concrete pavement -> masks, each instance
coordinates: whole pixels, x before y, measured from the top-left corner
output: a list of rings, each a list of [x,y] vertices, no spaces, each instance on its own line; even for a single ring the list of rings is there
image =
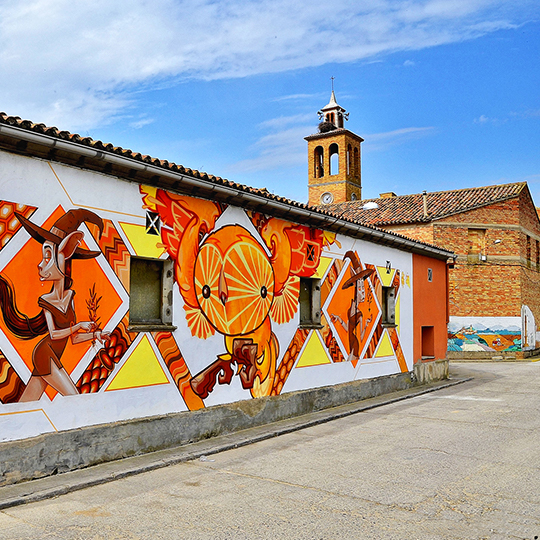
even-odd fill
[[[212,441],[204,441],[209,451],[199,458],[38,502],[5,509],[0,513],[0,538],[7,540],[38,539],[280,539],[498,539],[517,538],[531,540],[540,533],[540,363],[453,364],[451,371],[454,377],[475,377],[469,382],[346,415],[331,422],[314,422],[311,427],[272,438],[261,436],[259,442],[213,454]],[[51,490],[66,482],[65,475],[47,479]],[[7,491],[0,489],[0,501],[6,500]],[[69,474],[90,475],[90,469]],[[242,434],[247,443],[249,433]]]

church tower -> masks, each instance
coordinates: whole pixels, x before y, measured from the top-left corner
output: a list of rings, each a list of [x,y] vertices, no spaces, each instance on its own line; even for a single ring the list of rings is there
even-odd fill
[[[319,133],[305,137],[308,142],[309,177],[308,181],[309,195],[309,205],[315,206],[361,199],[361,169],[360,146],[363,141],[361,137],[344,128],[344,121],[348,119],[348,113],[336,101],[333,89],[330,102],[318,112],[320,121],[319,128]]]

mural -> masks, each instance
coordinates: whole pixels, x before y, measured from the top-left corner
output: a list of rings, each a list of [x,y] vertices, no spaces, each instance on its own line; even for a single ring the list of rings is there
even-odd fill
[[[364,242],[254,212],[140,185],[127,213],[62,205],[45,209],[0,200],[0,305],[0,440],[12,440],[50,431],[157,414],[200,409],[206,406],[412,370],[412,323],[411,254],[392,250],[396,258],[389,262],[389,251]],[[172,259],[174,266],[173,314],[176,331],[132,332],[129,328],[129,269],[131,256]],[[301,279],[320,279],[321,325],[299,326],[299,296]],[[396,325],[382,325],[382,288],[394,288]]]
[[[451,317],[448,327],[448,351],[489,352],[511,352],[521,350],[522,339],[520,318],[516,317],[507,318],[499,317],[481,318],[477,317],[471,318],[465,318]]]

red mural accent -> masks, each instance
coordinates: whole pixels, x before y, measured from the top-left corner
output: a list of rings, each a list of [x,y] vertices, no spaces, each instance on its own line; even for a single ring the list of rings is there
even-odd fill
[[[116,328],[111,332],[110,337],[103,348],[99,350],[82,375],[76,385],[81,394],[88,393],[95,393],[101,388],[108,378],[115,366],[120,360],[138,334],[127,331],[129,319],[127,314]]]
[[[274,378],[272,389],[270,395],[278,395],[280,394],[287,379],[305,342],[309,334],[309,329],[298,329],[295,334],[279,366],[276,371]]]
[[[326,347],[331,358],[334,363],[346,361],[334,336],[330,327],[327,322],[326,317],[323,316],[321,320],[323,327],[320,331],[324,341]]]
[[[129,268],[130,254],[122,239],[116,229],[112,221],[108,220],[104,220],[103,231],[100,237],[99,230],[94,224],[89,224],[88,227],[92,235],[100,247],[106,259],[128,293],[129,291]]]
[[[24,217],[29,218],[36,211],[37,207],[28,206],[6,201],[0,201],[0,249],[2,249],[21,227],[21,222],[16,218],[15,211]]]
[[[388,330],[389,336],[397,358],[400,368],[401,372],[408,372],[408,368],[406,362],[402,349],[399,338],[396,328],[389,328]]]
[[[10,364],[4,354],[0,350],[0,402],[4,404],[10,403],[18,401],[25,389],[25,385],[22,380]]]

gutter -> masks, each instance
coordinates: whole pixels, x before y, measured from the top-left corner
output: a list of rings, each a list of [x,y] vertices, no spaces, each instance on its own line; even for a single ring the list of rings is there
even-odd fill
[[[343,231],[353,237],[369,238],[404,251],[422,254],[428,254],[439,259],[455,258],[452,252],[427,244],[422,244],[406,238],[388,232],[375,229],[303,207],[271,199],[261,195],[246,192],[233,187],[220,185],[210,180],[188,176],[178,172],[174,172],[154,165],[140,162],[132,158],[118,155],[108,151],[96,150],[71,141],[66,141],[44,134],[39,134],[19,127],[0,124],[0,134],[4,134],[10,137],[38,144],[77,155],[95,159],[120,166],[179,181],[184,185],[199,188],[203,186],[211,193],[219,193],[229,198],[252,202],[260,208],[268,209],[270,214],[273,209],[282,215],[291,216],[290,220],[301,222],[305,220],[315,222],[318,227],[336,232]],[[167,189],[176,190],[168,186],[163,186]],[[130,181],[140,183],[135,180]]]

